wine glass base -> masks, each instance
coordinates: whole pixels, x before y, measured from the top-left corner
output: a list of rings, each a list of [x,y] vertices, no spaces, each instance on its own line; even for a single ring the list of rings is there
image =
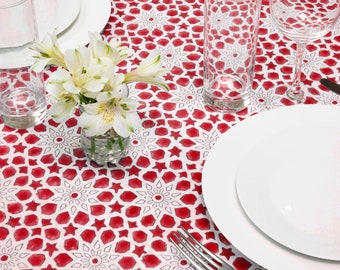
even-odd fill
[[[287,92],[287,94],[288,98],[297,103],[303,103],[305,99],[305,95],[304,95],[303,91],[301,91],[298,93],[295,92],[291,89],[290,88]]]

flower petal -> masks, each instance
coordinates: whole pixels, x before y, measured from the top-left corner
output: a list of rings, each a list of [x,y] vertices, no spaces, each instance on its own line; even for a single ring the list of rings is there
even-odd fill
[[[95,136],[105,134],[111,127],[112,129],[112,125],[113,124],[102,121],[100,115],[93,115],[86,112],[82,113],[79,119],[79,124],[83,129],[86,135],[89,136]]]
[[[83,86],[83,88],[90,92],[98,92],[102,90],[104,88],[105,82],[104,82],[99,79],[91,79],[93,80],[88,80]]]
[[[115,116],[115,120],[113,124],[114,129],[119,135],[123,137],[127,137],[132,133],[138,128],[141,126],[141,121],[137,113],[138,112],[129,112],[131,113],[122,114],[118,114],[118,112]]]
[[[83,104],[82,106],[84,110],[85,111],[89,114],[93,115],[97,115],[99,110],[100,103],[96,102],[98,103]]]
[[[65,58],[64,56],[66,67],[67,65],[68,70],[73,73],[82,73],[84,68],[88,66],[90,62],[90,52],[88,48],[84,46],[82,46],[77,49],[73,50],[67,50],[65,53]]]
[[[41,58],[43,59],[36,58],[34,63],[32,64],[31,69],[35,71],[36,72],[42,72],[47,65],[53,60],[49,58]]]
[[[58,122],[64,122],[74,114],[75,110],[76,102],[72,101],[61,100],[53,104],[52,105],[49,109],[49,113],[53,119],[57,121]]]

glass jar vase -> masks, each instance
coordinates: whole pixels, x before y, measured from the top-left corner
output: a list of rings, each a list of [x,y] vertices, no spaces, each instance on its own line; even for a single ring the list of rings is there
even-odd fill
[[[81,147],[83,148],[84,152],[88,159],[95,162],[99,165],[104,165],[107,163],[118,163],[121,158],[123,158],[127,154],[130,141],[129,137],[125,138],[118,135],[114,130],[110,130],[103,135],[93,136],[87,136],[83,130],[81,132]]]

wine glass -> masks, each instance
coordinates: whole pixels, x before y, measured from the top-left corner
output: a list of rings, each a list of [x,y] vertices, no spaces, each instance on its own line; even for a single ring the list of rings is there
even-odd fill
[[[340,15],[340,0],[270,0],[270,9],[272,20],[279,30],[287,37],[295,41],[297,45],[296,51],[295,69],[292,83],[287,92],[288,97],[298,103],[304,102],[304,93],[301,88],[301,72],[303,55],[308,42],[321,38],[333,28],[337,21]]]

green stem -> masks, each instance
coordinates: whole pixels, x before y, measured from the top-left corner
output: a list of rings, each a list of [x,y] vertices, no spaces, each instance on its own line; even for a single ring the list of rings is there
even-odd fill
[[[113,145],[116,143],[114,139],[115,138],[108,138],[107,141],[107,147],[110,151],[111,150],[113,149]]]
[[[91,153],[95,153],[96,146],[95,142],[95,138],[93,137],[89,138],[91,139],[91,148],[90,149]]]
[[[122,138],[121,136],[118,136],[118,145],[119,143],[120,150],[124,150],[124,148]]]

